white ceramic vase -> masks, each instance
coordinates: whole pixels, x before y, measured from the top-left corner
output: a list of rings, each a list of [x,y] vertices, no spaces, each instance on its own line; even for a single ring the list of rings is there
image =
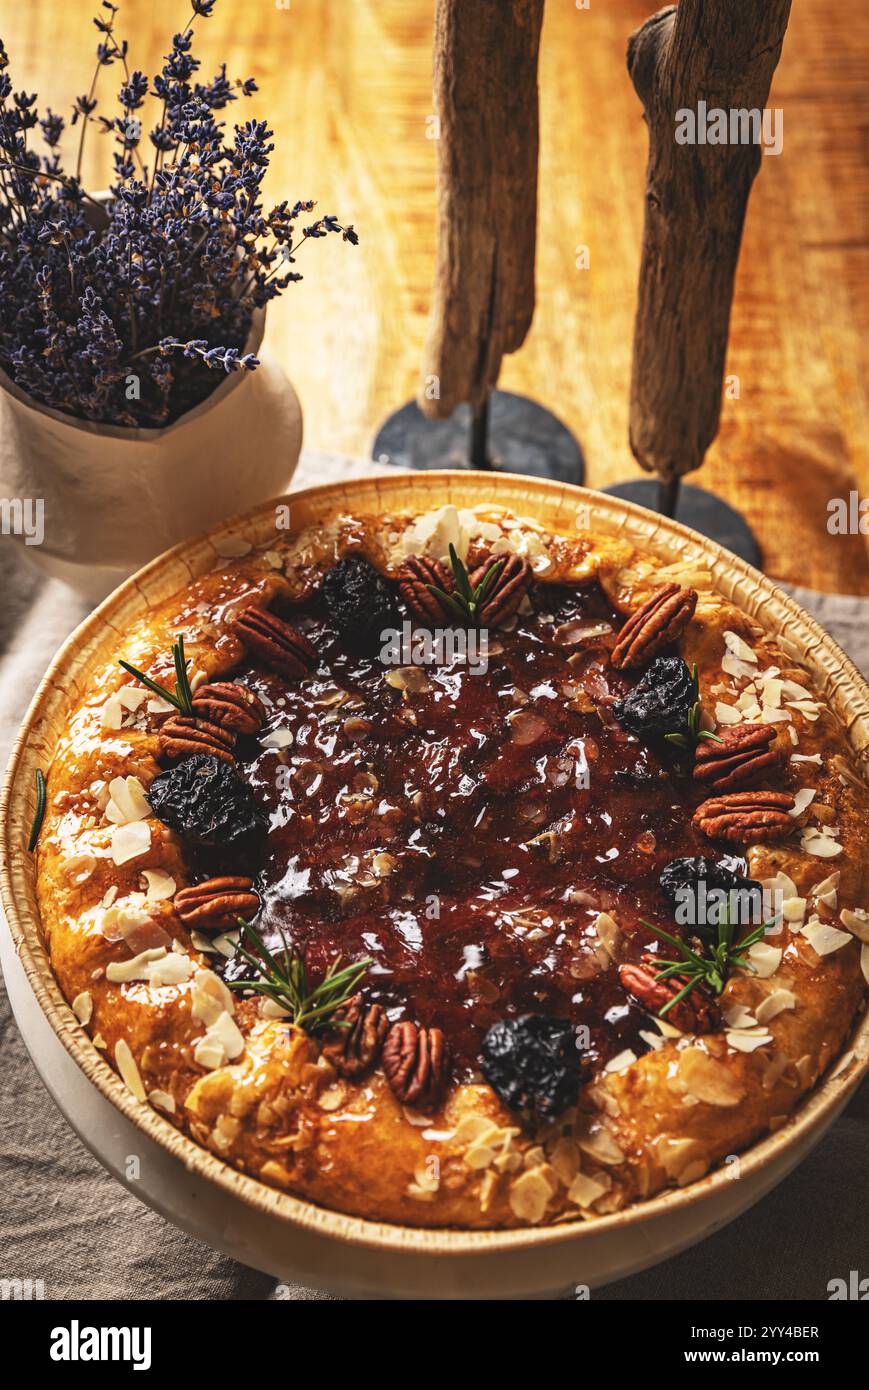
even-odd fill
[[[226,375],[209,397],[163,429],[113,427],[80,420],[39,404],[0,371],[0,499],[5,499],[2,529],[15,537],[28,559],[96,603],[141,565],[173,545],[254,504],[285,491],[297,463],[302,441],[302,413],[296,393],[276,360],[259,350],[264,328],[264,311],[257,311],[245,349],[261,357],[258,369]],[[44,534],[40,544],[28,544],[26,535],[15,533],[15,516],[35,517],[41,502]]]

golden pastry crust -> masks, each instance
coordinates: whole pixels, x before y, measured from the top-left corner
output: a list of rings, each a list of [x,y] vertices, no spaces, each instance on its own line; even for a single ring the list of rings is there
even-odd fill
[[[417,1226],[504,1227],[595,1217],[675,1184],[686,1185],[781,1123],[839,1053],[864,996],[867,964],[867,792],[837,719],[813,694],[807,672],[711,586],[709,575],[693,566],[667,566],[624,541],[594,536],[557,536],[493,508],[481,519],[487,546],[495,535],[530,558],[541,582],[583,585],[597,579],[616,611],[630,615],[666,579],[697,589],[697,611],[677,647],[689,666],[696,661],[704,707],[728,722],[772,709],[777,742],[813,795],[785,839],[745,847],[752,878],[777,881],[788,899],[785,923],[767,943],[760,973],[733,972],[720,1001],[729,1027],[701,1037],[671,1033],[638,1059],[622,1058],[584,1084],[577,1109],[532,1135],[486,1084],[452,1084],[434,1115],[417,1114],[400,1106],[379,1068],[358,1083],[336,1075],[317,1042],[281,1018],[268,1018],[255,999],[231,997],[173,908],[174,893],[191,882],[184,841],[152,815],[130,822],[110,800],[109,785],[117,777],[136,778],[145,790],[160,770],[158,729],[165,714],[113,663],[96,670],[55,751],[48,778],[48,805],[38,850],[38,894],[45,939],[57,980],[80,1021],[137,1096],[234,1167],[285,1190],[347,1213]],[[168,672],[168,652],[179,629],[200,680],[226,677],[242,656],[231,621],[247,605],[303,600],[338,556],[352,548],[390,575],[407,549],[437,546],[432,526],[411,515],[346,517],[227,562],[151,612],[124,636],[122,655],[140,669]]]

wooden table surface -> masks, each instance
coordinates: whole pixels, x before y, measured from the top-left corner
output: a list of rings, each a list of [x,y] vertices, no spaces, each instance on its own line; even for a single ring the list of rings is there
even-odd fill
[[[310,197],[356,226],[362,241],[357,249],[328,241],[303,249],[305,280],[269,310],[268,345],[279,355],[300,392],[309,446],[368,456],[377,425],[416,391],[433,269],[435,143],[430,137],[432,0],[222,0],[212,19],[198,22],[198,51],[209,74],[226,58],[230,75],[256,76],[260,94],[229,114],[269,116],[277,147],[266,190],[276,198]],[[865,135],[869,8],[797,0],[769,103],[784,111],[783,154],[764,159],[750,202],[736,290],[727,371],[739,378],[739,398],[724,402],[720,433],[695,481],[725,497],[745,514],[761,541],[769,574],[820,589],[869,594],[866,536],[828,534],[828,502],[856,491],[868,497],[866,363],[869,320]],[[506,360],[500,385],[532,395],[559,414],[582,442],[591,487],[639,474],[627,445],[627,409],[633,315],[641,230],[646,137],[639,104],[627,76],[624,54],[628,35],[655,7],[640,0],[594,0],[583,10],[572,0],[547,0],[541,55],[541,151],[537,315],[523,350]],[[13,81],[63,113],[90,81],[97,0],[32,0],[4,6],[0,31],[12,58]],[[132,65],[153,73],[185,16],[182,0],[122,0],[118,32],[130,39]],[[95,136],[85,171],[93,188],[106,184],[109,146]],[[589,247],[590,269],[576,269],[577,247]],[[101,78],[108,96],[116,83],[111,70]]]

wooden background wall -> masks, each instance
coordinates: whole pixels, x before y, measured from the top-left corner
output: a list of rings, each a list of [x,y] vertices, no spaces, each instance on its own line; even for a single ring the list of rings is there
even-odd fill
[[[725,401],[721,432],[700,475],[691,475],[741,508],[762,540],[769,574],[824,589],[869,594],[866,538],[827,533],[827,502],[857,489],[869,496],[866,389],[869,330],[866,147],[869,7],[797,0],[769,103],[784,110],[784,152],[763,160],[750,205],[736,292],[727,372],[740,377],[740,400]],[[434,147],[427,122],[432,107],[430,61],[433,0],[289,0],[219,0],[215,18],[199,25],[198,50],[209,73],[225,58],[231,75],[256,75],[261,91],[245,109],[274,123],[277,149],[267,189],[276,198],[316,197],[321,207],[355,223],[362,242],[356,250],[331,241],[305,248],[299,267],[307,278],[270,311],[268,338],[297,385],[305,409],[307,445],[366,456],[381,418],[414,394],[425,332],[434,254]],[[655,8],[654,0],[593,0],[582,10],[571,0],[547,0],[541,52],[542,142],[537,316],[525,348],[505,365],[501,385],[533,395],[560,414],[582,442],[593,487],[637,473],[627,445],[628,386],[646,142],[641,110],[624,67],[627,35]],[[13,81],[63,113],[90,81],[97,0],[2,0],[0,31],[12,58]],[[119,31],[130,39],[132,64],[152,72],[186,17],[183,0],[123,0]],[[105,183],[109,146],[94,138],[86,171],[93,188]],[[590,270],[576,269],[577,247],[589,247]]]

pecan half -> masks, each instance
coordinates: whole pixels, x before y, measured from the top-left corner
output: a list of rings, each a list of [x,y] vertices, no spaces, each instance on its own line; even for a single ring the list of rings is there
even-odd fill
[[[247,687],[235,682],[213,682],[202,686],[194,693],[192,703],[196,716],[235,734],[252,735],[259,731],[265,719],[265,709],[256,694]]]
[[[619,967],[618,974],[622,985],[649,1013],[658,1014],[688,981],[677,975],[661,981],[655,978],[660,967],[654,956],[644,954],[639,963],[626,963]],[[719,1011],[712,996],[699,984],[692,991],[669,1010],[664,1017],[682,1032],[700,1034],[715,1032],[720,1025]]]
[[[235,763],[233,749],[236,741],[234,733],[204,719],[177,714],[167,718],[160,727],[159,734],[160,755],[170,762],[177,762],[199,753],[207,753],[229,763]]]
[[[442,562],[427,557],[409,556],[398,571],[398,585],[400,595],[412,616],[430,626],[442,624],[445,618],[449,620],[452,616],[439,599],[425,586],[432,584],[450,594],[455,586],[454,577]]]
[[[439,1028],[421,1028],[414,1022],[405,1020],[392,1026],[383,1048],[383,1067],[392,1090],[401,1103],[424,1111],[436,1108],[444,1086],[448,1063],[448,1049],[443,1033]]]
[[[720,734],[721,742],[702,740],[696,750],[693,778],[706,791],[725,792],[754,785],[782,762],[782,756],[778,749],[771,747],[777,735],[772,724],[744,724],[723,729]]]
[[[515,613],[530,585],[532,574],[528,561],[514,554],[507,554],[503,556],[490,556],[470,574],[469,581],[472,589],[481,584],[486,574],[494,563],[502,561],[489,586],[477,615],[478,626],[485,628],[495,628]]]
[[[674,642],[687,626],[695,611],[698,595],[694,589],[681,587],[674,583],[667,583],[657,590],[636,610],[620,629],[611,654],[611,665],[617,669],[630,669],[644,665],[666,647]]]
[[[357,1079],[364,1075],[377,1061],[390,1025],[388,1018],[381,1006],[377,1004],[366,1004],[361,994],[357,994],[335,1012],[334,1020],[349,1025],[338,1031],[336,1037],[325,1043],[323,1053],[339,1074],[345,1077]]]
[[[794,797],[787,792],[749,791],[730,793],[704,801],[696,809],[693,818],[693,825],[710,839],[720,839],[736,843],[769,841],[781,837],[794,829],[796,822],[788,813],[795,805]]]
[[[317,665],[317,654],[311,643],[293,627],[267,610],[250,606],[240,614],[235,624],[235,631],[250,651],[267,665],[290,680],[300,679]]]
[[[174,909],[185,925],[192,929],[207,930],[226,930],[236,926],[240,917],[248,921],[254,917],[259,908],[259,897],[252,889],[252,879],[243,876],[211,878],[199,884],[179,890],[174,897]]]

